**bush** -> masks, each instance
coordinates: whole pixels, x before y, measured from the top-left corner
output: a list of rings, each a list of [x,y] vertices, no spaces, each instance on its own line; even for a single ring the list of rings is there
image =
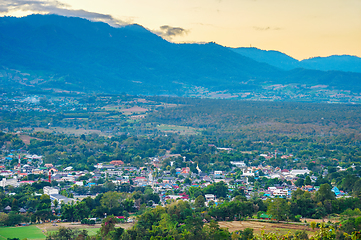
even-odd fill
[[[95,220],[91,219],[82,219],[81,222],[81,224],[95,225],[96,221],[95,223]]]

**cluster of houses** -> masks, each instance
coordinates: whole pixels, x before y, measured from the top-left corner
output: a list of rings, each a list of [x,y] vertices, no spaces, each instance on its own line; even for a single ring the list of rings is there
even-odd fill
[[[263,199],[278,197],[290,197],[292,192],[298,188],[293,184],[285,184],[272,186],[265,189],[255,188],[249,178],[257,179],[261,176],[268,178],[276,178],[286,180],[292,183],[301,175],[310,174],[308,169],[289,169],[274,168],[270,166],[249,167],[243,161],[231,162],[233,169],[229,172],[215,170],[213,173],[205,173],[197,166],[198,173],[191,172],[189,167],[179,168],[175,168],[175,173],[167,170],[163,171],[159,167],[162,160],[157,158],[151,158],[149,163],[143,167],[136,167],[126,166],[122,160],[115,160],[105,164],[100,163],[95,165],[95,170],[91,172],[85,171],[74,171],[72,167],[68,167],[60,171],[51,164],[43,164],[34,166],[34,158],[38,164],[42,162],[42,157],[35,155],[26,155],[22,157],[28,159],[27,164],[22,165],[18,165],[13,169],[9,169],[5,170],[5,166],[0,166],[0,176],[4,176],[0,182],[0,187],[5,187],[10,185],[16,187],[24,183],[32,183],[33,181],[22,181],[22,179],[30,174],[44,174],[50,177],[43,181],[50,181],[65,182],[71,185],[68,188],[75,185],[80,186],[90,187],[98,184],[98,180],[102,178],[110,180],[117,185],[127,183],[137,187],[146,186],[151,186],[155,193],[159,194],[162,204],[171,199],[178,199],[189,200],[189,196],[186,193],[188,187],[205,187],[212,183],[223,182],[228,186],[230,192],[238,188],[243,190],[247,198],[251,198],[252,195],[256,193]],[[60,189],[48,187],[44,187],[44,193],[50,195],[52,200],[56,200],[60,203],[65,203],[74,200],[63,196],[58,193]],[[335,187],[331,190],[338,196],[343,196],[346,194]],[[302,189],[309,191],[317,191],[318,187],[308,186],[303,186]],[[207,202],[212,201],[217,201],[217,197],[211,194],[206,196]],[[241,176],[236,179],[232,176],[236,172],[242,172]],[[85,180],[81,177],[87,174],[91,177]],[[313,182],[317,179],[314,175],[310,177]],[[14,156],[9,155],[7,158],[13,159]],[[153,165],[153,168],[148,168],[149,164]]]

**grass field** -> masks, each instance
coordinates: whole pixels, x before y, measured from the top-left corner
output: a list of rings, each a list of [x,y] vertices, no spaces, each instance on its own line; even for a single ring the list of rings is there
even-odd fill
[[[42,131],[51,133],[54,132],[67,134],[72,135],[80,135],[85,134],[85,135],[93,133],[99,134],[104,136],[104,135],[101,131],[97,130],[92,130],[80,129],[70,128],[54,127],[50,127],[48,128],[34,128],[34,132]]]
[[[24,238],[31,239],[45,239],[45,234],[42,232],[43,231],[35,226],[26,226],[24,227],[1,227],[0,230],[0,240],[5,240],[8,238],[13,238],[26,239]]]
[[[177,132],[182,135],[190,135],[199,134],[199,130],[195,128],[182,126],[170,125],[165,124],[161,124],[157,126],[158,130],[165,132],[175,133]]]

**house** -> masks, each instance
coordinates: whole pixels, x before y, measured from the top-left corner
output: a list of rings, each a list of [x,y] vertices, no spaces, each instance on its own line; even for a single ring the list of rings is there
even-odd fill
[[[211,182],[212,180],[209,176],[205,176],[204,175],[203,180],[207,182]]]
[[[260,215],[260,219],[271,220],[272,216],[273,215],[270,215],[263,213]]]
[[[124,216],[114,216],[122,222],[125,222],[126,221],[126,217]]]
[[[273,195],[276,196],[287,196],[288,194],[288,190],[284,189],[275,189],[277,190],[273,191]]]
[[[114,160],[109,163],[116,166],[117,166],[125,164],[124,163],[124,162],[120,160]]]
[[[216,201],[216,196],[212,194],[205,194],[205,200],[209,202],[210,201]]]
[[[252,169],[244,169],[243,171],[243,175],[241,176],[249,176],[247,177],[251,176],[255,176],[255,175]]]
[[[166,197],[165,195],[165,200],[172,199],[173,200],[182,199],[183,196],[179,195],[167,195]]]
[[[32,172],[34,174],[43,174],[44,173],[43,170],[39,169],[33,169]]]
[[[336,196],[340,196],[344,195],[344,192],[339,190],[336,186],[332,188],[331,191],[335,193]]]

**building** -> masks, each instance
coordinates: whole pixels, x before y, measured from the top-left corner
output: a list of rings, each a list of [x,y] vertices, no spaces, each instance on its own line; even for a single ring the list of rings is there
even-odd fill
[[[19,185],[19,184],[16,178],[10,179],[3,178],[0,182],[0,187],[6,188],[5,187],[10,185],[16,187],[20,186]]]
[[[238,161],[236,162],[234,161],[229,162],[233,165],[234,165],[239,168],[246,168],[247,167],[245,163],[242,161]]]
[[[109,163],[116,166],[117,166],[125,164],[124,163],[124,162],[120,160],[114,160]]]
[[[291,170],[290,174],[295,176],[300,175],[309,174],[310,172],[310,170],[306,169],[301,170],[293,169],[295,170]]]
[[[71,198],[69,198],[59,194],[52,194],[51,193],[50,198],[52,201],[57,200],[58,203],[62,204],[66,204],[72,202],[76,202],[76,200]]]
[[[211,201],[215,201],[216,199],[215,195],[211,194],[205,194],[205,199],[207,202]]]
[[[59,190],[55,188],[47,186],[46,185],[43,189],[44,194],[46,194],[50,196],[50,195],[55,194],[59,194]]]
[[[284,189],[275,189],[277,190],[273,191],[273,195],[276,196],[287,196],[288,194],[288,190]]]

